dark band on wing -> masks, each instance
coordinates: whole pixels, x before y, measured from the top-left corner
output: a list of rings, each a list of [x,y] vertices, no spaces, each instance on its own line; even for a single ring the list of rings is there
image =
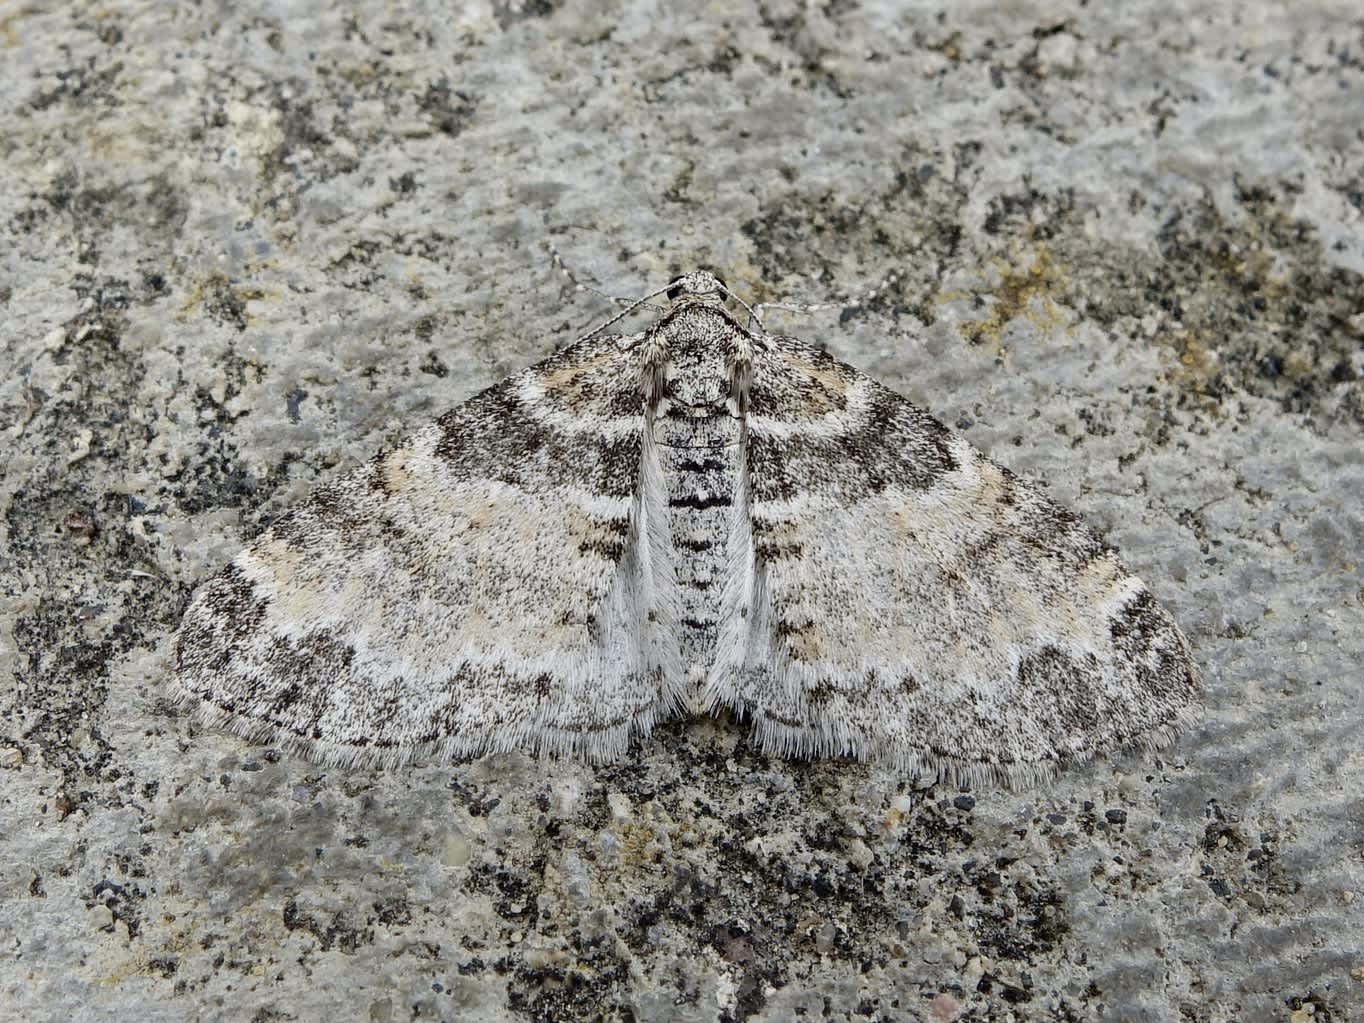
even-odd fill
[[[831,436],[817,434],[776,436],[755,428],[749,435],[750,474],[755,498],[762,501],[790,499],[813,494],[832,495],[850,504],[890,487],[926,491],[960,466],[951,449],[951,432],[932,416],[885,388],[868,383],[869,401],[864,415],[854,429]]]
[[[548,487],[569,486],[601,496],[623,498],[632,495],[639,479],[641,446],[638,432],[611,437],[585,431],[571,433],[555,430],[522,405],[513,386],[505,384],[488,390],[437,420],[442,433],[434,452],[449,463],[455,472],[470,479],[491,479],[542,493]]]

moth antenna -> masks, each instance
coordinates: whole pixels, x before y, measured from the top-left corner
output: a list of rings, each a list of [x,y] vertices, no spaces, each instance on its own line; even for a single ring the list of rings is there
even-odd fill
[[[584,291],[613,304],[623,308],[632,306],[637,300],[612,295],[604,291],[598,284],[586,282],[566,263],[557,249],[552,243],[547,243],[552,263],[556,269],[562,273],[572,285],[576,291]]]
[[[819,303],[801,303],[781,301],[760,303],[755,308],[760,310],[775,309],[800,313],[810,313],[833,309],[841,309],[844,318],[856,309],[863,308],[877,298],[880,294],[900,280],[902,272],[894,269],[872,288],[856,294]]]

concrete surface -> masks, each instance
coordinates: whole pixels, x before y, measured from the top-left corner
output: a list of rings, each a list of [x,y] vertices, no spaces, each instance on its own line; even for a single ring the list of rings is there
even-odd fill
[[[0,1018],[44,1020],[972,1020],[1343,1021],[1364,1019],[1364,577],[1364,221],[1364,16],[1356,3],[650,4],[172,4],[112,0],[100,5],[10,4],[0,16],[0,824]],[[928,407],[1103,528],[1183,622],[1206,670],[1205,722],[1165,753],[1105,760],[1023,793],[941,791],[849,764],[768,761],[728,722],[669,726],[627,763],[605,770],[507,757],[386,774],[325,770],[187,723],[164,699],[167,641],[194,585],[307,488],[605,316],[604,303],[569,290],[545,255],[549,243],[614,294],[642,294],[678,270],[708,264],[751,299],[835,297],[904,274],[866,308],[781,319]]]

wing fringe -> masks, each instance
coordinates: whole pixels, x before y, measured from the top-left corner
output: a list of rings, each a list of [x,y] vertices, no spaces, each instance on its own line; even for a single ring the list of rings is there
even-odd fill
[[[599,765],[622,760],[633,742],[647,739],[655,725],[677,716],[682,709],[670,694],[636,712],[622,723],[594,732],[568,730],[534,722],[478,736],[451,736],[433,741],[382,746],[343,744],[301,735],[268,721],[223,709],[177,683],[168,695],[177,709],[188,711],[195,724],[217,730],[226,730],[254,744],[271,746],[325,767],[387,770],[425,761],[445,763],[469,760],[488,754],[518,752],[558,759],[578,759]]]
[[[1170,747],[1180,735],[1194,727],[1201,718],[1194,706],[1176,707],[1167,720],[1137,733],[1121,737],[1110,747],[1060,753],[1048,759],[1028,763],[968,759],[937,751],[915,749],[888,743],[868,743],[829,728],[817,729],[787,725],[764,716],[729,707],[738,719],[751,718],[753,743],[763,754],[798,760],[841,758],[883,766],[910,779],[928,779],[938,784],[976,789],[1000,786],[1015,792],[1052,780],[1064,769],[1088,762],[1098,756],[1108,756],[1128,751],[1156,751]]]

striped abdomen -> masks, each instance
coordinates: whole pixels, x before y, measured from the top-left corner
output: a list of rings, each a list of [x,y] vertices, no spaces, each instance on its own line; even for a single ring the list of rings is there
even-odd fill
[[[680,648],[687,681],[701,685],[714,659],[721,598],[724,587],[729,535],[740,453],[738,420],[724,413],[706,416],[664,415],[656,425],[659,456],[666,489],[669,525],[674,548],[680,619]]]

